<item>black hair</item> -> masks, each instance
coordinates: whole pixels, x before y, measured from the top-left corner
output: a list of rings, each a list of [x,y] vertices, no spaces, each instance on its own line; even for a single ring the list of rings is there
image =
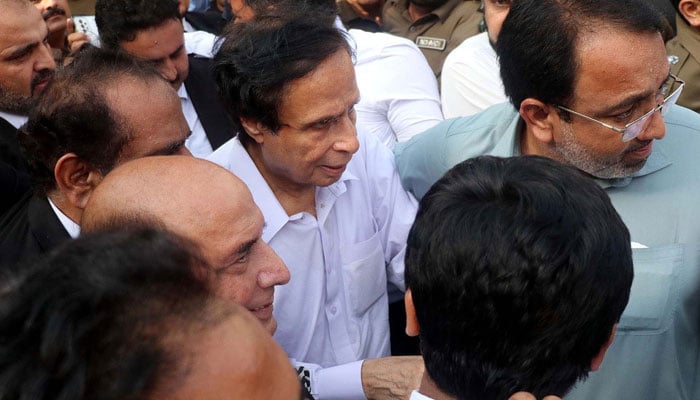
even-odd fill
[[[28,122],[21,128],[18,139],[29,165],[33,180],[39,193],[44,194],[56,188],[53,170],[60,156],[72,152],[105,174],[113,168],[123,147],[129,140],[132,127],[109,107],[105,92],[111,83],[126,76],[142,80],[146,86],[163,80],[153,67],[123,54],[86,45],[75,57],[72,63],[57,72],[54,78],[44,91],[37,104],[30,112]]]
[[[181,20],[177,0],[96,0],[95,5],[95,20],[98,30],[102,47],[114,50],[119,49],[121,42],[134,40],[138,32],[146,29],[159,27],[171,19]]]
[[[325,26],[332,27],[339,12],[337,4],[335,0],[244,0],[247,6],[251,8],[256,18],[268,18],[272,17],[284,20],[305,19],[308,21],[317,21]]]
[[[287,85],[294,80],[304,77],[318,67],[321,63],[340,50],[353,53],[343,33],[332,27],[324,26],[313,21],[298,20],[284,21],[277,18],[261,18],[251,22],[229,25],[222,37],[220,48],[214,58],[214,74],[219,92],[226,105],[241,140],[245,142],[249,139],[240,121],[243,117],[253,119],[262,123],[274,133],[279,129],[278,109]]]
[[[532,156],[504,159],[485,156],[461,162],[435,183],[421,201],[415,222],[408,237],[405,278],[411,292],[420,328],[420,344],[428,375],[442,391],[459,399],[505,400],[514,392],[525,390],[540,398],[546,395],[564,395],[578,379],[586,377],[593,359],[607,342],[628,301],[633,274],[629,233],[603,189],[578,170],[547,158]]]
[[[637,33],[652,33],[657,32],[663,35],[668,28],[668,24],[657,9],[644,0],[519,0],[514,2],[503,24],[496,46],[504,88],[512,104],[518,109],[525,98],[535,98],[545,103],[566,105],[571,101],[579,66],[577,55],[578,38],[588,30],[595,29],[599,26],[612,26],[624,30]]]
[[[218,325],[235,311],[210,298],[206,284],[196,277],[195,268],[208,268],[191,243],[168,233],[151,230],[138,230],[85,236],[67,243],[51,252],[48,257],[31,267],[23,268],[12,280],[6,281],[0,293],[0,399],[62,400],[93,399],[115,400],[147,398],[149,393],[164,384],[176,386],[189,371],[189,354],[182,349],[194,334]]]

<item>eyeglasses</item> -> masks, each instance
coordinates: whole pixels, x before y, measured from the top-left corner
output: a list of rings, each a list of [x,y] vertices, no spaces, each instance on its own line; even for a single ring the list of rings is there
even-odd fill
[[[573,114],[598,124],[622,134],[622,141],[625,142],[631,141],[642,133],[646,127],[647,120],[656,112],[660,110],[662,117],[666,115],[671,106],[675,104],[685,84],[685,82],[671,73],[661,88],[658,97],[663,98],[662,102],[640,117],[624,126],[624,128],[619,128],[593,118],[575,111],[559,105],[554,105],[560,109]],[[680,84],[670,95],[665,96],[676,83]]]

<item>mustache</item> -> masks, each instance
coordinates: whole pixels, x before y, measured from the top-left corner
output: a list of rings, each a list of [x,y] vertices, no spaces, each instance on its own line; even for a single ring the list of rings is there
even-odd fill
[[[56,7],[49,10],[42,14],[43,19],[45,20],[55,15],[66,15],[66,11],[62,8],[60,7]]]
[[[625,151],[629,153],[639,150],[649,144],[653,140],[649,140],[641,141],[635,140],[633,144]]]
[[[32,79],[30,84],[32,97],[33,96],[35,95],[35,89],[37,85],[48,79],[50,80],[54,75],[54,71],[46,69],[39,71]]]

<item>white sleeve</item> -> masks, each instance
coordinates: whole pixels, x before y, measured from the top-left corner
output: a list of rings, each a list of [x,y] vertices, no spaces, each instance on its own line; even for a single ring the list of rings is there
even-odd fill
[[[366,399],[362,385],[361,374],[363,360],[331,367],[324,368],[316,364],[305,363],[290,359],[295,368],[300,376],[309,383],[308,389],[316,400],[364,400]]]
[[[495,51],[488,42],[488,37],[485,32],[476,36],[469,38],[449,54],[444,63],[441,78],[441,94],[442,108],[445,118],[451,118],[472,115],[484,110],[493,105],[507,101],[500,76],[500,69]]]

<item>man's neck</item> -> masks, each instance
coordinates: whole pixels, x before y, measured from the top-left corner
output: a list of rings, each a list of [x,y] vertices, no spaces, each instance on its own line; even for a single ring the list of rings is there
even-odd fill
[[[518,134],[519,135],[518,140],[520,148],[520,155],[536,155],[549,158],[560,161],[557,152],[552,149],[552,145],[547,143],[542,143],[541,141],[537,140],[527,124],[523,123],[523,127]]]
[[[419,6],[409,1],[408,8],[408,12],[412,22],[414,22],[425,16],[430,14],[436,7],[431,7]]]
[[[287,180],[268,168],[263,159],[259,145],[255,144],[243,145],[259,171],[288,215],[293,215],[303,212],[316,216],[315,200],[316,186],[309,184],[298,184]]]
[[[435,400],[455,400],[455,398],[445,394],[440,390],[429,376],[427,371],[425,371],[422,378],[421,383],[419,390],[420,393],[431,398]]]

